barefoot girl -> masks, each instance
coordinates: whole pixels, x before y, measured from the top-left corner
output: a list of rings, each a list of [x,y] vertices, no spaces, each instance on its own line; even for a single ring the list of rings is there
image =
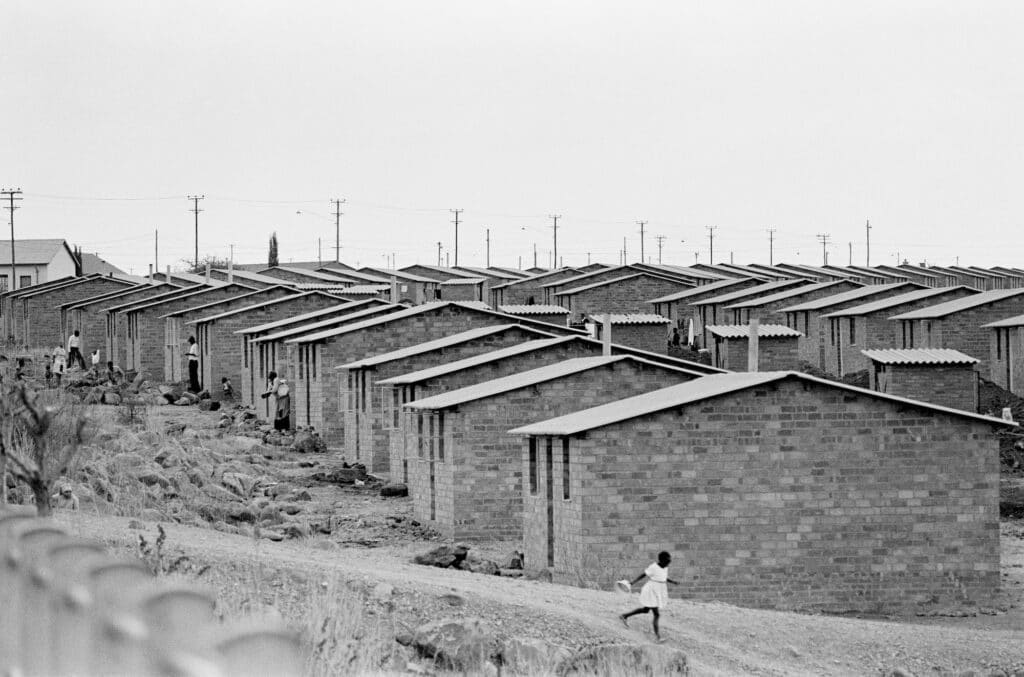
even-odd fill
[[[653,616],[652,624],[654,632],[659,642],[662,641],[659,627],[660,609],[666,606],[668,601],[667,582],[678,586],[678,582],[668,578],[667,569],[672,559],[668,552],[663,551],[658,554],[658,561],[648,566],[643,573],[636,577],[629,585],[633,586],[646,577],[647,581],[642,588],[640,594],[640,607],[628,613],[620,615],[621,622],[628,627],[628,618],[635,615],[651,612]]]

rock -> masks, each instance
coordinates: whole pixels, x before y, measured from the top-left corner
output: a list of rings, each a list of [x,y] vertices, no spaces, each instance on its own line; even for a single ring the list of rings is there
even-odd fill
[[[269,505],[260,509],[259,517],[260,522],[267,522],[276,524],[281,523],[283,519],[279,510],[276,506]]]
[[[209,410],[212,411],[216,411],[220,410],[221,406],[221,403],[217,401],[211,401],[209,405]]]
[[[312,474],[312,478],[318,481],[344,485],[354,484],[358,481],[365,481],[366,477],[365,467],[357,465],[352,467],[336,469],[330,472],[320,472]]]
[[[312,497],[309,491],[305,490],[301,490],[289,495],[286,500],[292,501],[296,501],[307,502],[312,500]]]
[[[394,586],[381,582],[374,586],[371,592],[371,597],[376,600],[382,601],[390,599],[394,593]]]
[[[290,447],[291,451],[302,453],[315,453],[317,450],[317,442],[312,432],[304,430],[299,430],[295,435]]]
[[[662,645],[605,644],[585,648],[565,660],[558,666],[557,673],[560,677],[607,674],[610,666],[615,674],[656,675],[689,675],[687,654],[679,650]]]
[[[210,411],[211,409],[212,400],[206,399],[204,400],[200,400],[198,404],[198,409],[201,411]]]
[[[288,515],[294,515],[302,511],[303,509],[302,507],[291,503],[287,503],[280,506],[281,511]]]
[[[285,524],[282,528],[286,536],[293,539],[309,537],[310,533],[308,525],[293,522]]]
[[[380,490],[380,495],[383,497],[403,497],[408,496],[408,488],[405,484],[397,483],[385,484]]]
[[[297,488],[293,485],[286,483],[280,483],[269,488],[266,493],[273,498],[278,498],[279,496],[288,495],[294,493]]]
[[[147,375],[143,372],[139,372],[134,378],[129,386],[129,390],[133,393],[139,393],[143,386],[146,380]]]
[[[458,595],[449,593],[438,596],[438,599],[452,607],[461,607],[465,605],[465,599]]]
[[[466,558],[468,554],[468,547],[463,545],[458,545],[452,546],[444,545],[422,554],[415,557],[413,561],[418,564],[443,568],[454,567],[458,567]]]
[[[221,486],[214,484],[207,484],[201,488],[205,494],[212,499],[219,501],[235,502],[240,500],[239,496]]]
[[[128,524],[128,528],[134,530],[140,530],[144,528],[143,523],[135,519],[131,519]]]
[[[83,400],[83,404],[90,405],[102,403],[103,397],[103,390],[100,388],[94,388],[87,394]]]
[[[262,530],[261,533],[262,537],[272,541],[283,541],[285,537],[281,532],[270,530]]]
[[[171,486],[170,481],[165,476],[158,472],[154,471],[143,471],[136,475],[138,481],[147,486],[151,486],[158,485],[162,488],[167,488]]]
[[[573,653],[565,646],[550,643],[540,639],[528,638],[512,638],[505,642],[500,655],[502,665],[511,672],[525,675],[544,674],[551,674],[555,667],[571,658]]]
[[[503,576],[501,577],[518,578],[523,577],[524,571],[521,569],[516,569],[504,568],[499,570],[498,575]]]
[[[110,391],[103,393],[102,399],[102,403],[108,405],[120,405],[122,401],[121,396],[115,392]]]
[[[509,562],[506,568],[509,569],[524,569],[525,559],[525,554],[517,550],[514,550],[510,557]]]
[[[255,485],[256,480],[252,476],[237,472],[225,472],[221,479],[221,484],[236,494],[241,497],[249,497]]]
[[[181,435],[186,428],[185,424],[179,422],[167,421],[165,424],[164,430],[167,435]]]
[[[227,509],[226,516],[227,520],[233,522],[243,522],[254,523],[256,520],[256,513],[249,506],[241,505],[232,505]]]
[[[193,402],[187,398],[183,397],[173,402],[174,405],[179,406],[190,406]]]
[[[163,514],[158,510],[152,508],[148,508],[141,511],[141,517],[148,521],[162,521],[165,519]]]
[[[180,399],[185,399],[191,404],[197,404],[200,398],[195,394],[186,390],[181,393]]]
[[[479,560],[471,563],[469,569],[472,572],[487,575],[499,575],[499,568],[497,564],[489,560]]]
[[[194,396],[199,400],[207,400],[211,399],[211,394],[207,389],[203,389],[198,393]]]
[[[414,631],[411,644],[422,656],[432,658],[439,668],[477,673],[483,670],[486,663],[498,653],[498,640],[492,631],[481,619],[475,618],[460,619],[449,618],[421,625]]]

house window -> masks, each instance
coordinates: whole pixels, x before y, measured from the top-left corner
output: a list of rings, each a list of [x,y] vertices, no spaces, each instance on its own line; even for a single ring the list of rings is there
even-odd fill
[[[310,350],[312,366],[311,378],[317,378],[317,346],[313,345],[314,346],[310,346]]]
[[[569,444],[569,438],[565,437],[562,441],[562,473],[563,495],[563,500],[569,500],[571,496],[570,493],[570,467]]]
[[[249,368],[249,354],[247,348],[247,342],[245,338],[242,338],[241,340],[243,356],[243,368]]]
[[[417,416],[417,451],[419,459],[424,457],[424,445],[423,441],[424,437],[424,414],[420,412]]]
[[[0,275],[0,291],[4,291],[4,292],[8,290],[8,277],[5,273],[4,275]]]
[[[805,311],[804,315],[805,325],[805,331],[804,329],[805,336],[810,336],[809,327],[809,311]],[[793,327],[796,328],[798,327]]]
[[[23,288],[26,287],[31,286],[31,276],[25,275],[19,277],[19,288]]]
[[[834,346],[836,345],[836,323],[839,321],[836,319],[829,319],[830,329],[830,337],[831,345]]]
[[[443,462],[445,459],[445,420],[443,412],[439,412],[437,421],[438,453],[438,459]]]
[[[856,345],[856,331],[855,318],[851,317],[849,320],[849,337],[850,345]]]
[[[996,332],[996,354],[997,360],[1002,360],[1002,334],[1001,330],[997,328],[995,334]]]
[[[538,491],[538,477],[537,454],[537,439],[532,436],[529,440],[529,489],[531,495],[537,495]]]

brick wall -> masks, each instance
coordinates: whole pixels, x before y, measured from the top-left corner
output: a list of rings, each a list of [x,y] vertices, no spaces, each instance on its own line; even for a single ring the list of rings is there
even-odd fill
[[[522,473],[519,452],[521,439],[506,432],[511,428],[690,380],[691,376],[665,368],[624,359],[615,363],[484,399],[462,404],[457,409],[443,411],[446,436],[443,462],[439,457],[438,443],[431,445],[429,422],[421,438],[418,424],[412,437],[413,453],[407,455],[415,516],[451,539],[519,539],[522,535]],[[434,493],[446,499],[440,507],[430,486],[432,468],[435,476]],[[437,473],[437,467],[450,466],[444,473]],[[436,453],[432,461],[429,452],[433,445]],[[433,497],[435,504],[432,517],[430,506]],[[438,431],[435,412],[434,435]]]
[[[571,311],[570,321],[581,321],[586,315],[609,313],[650,313],[650,299],[680,291],[692,286],[684,282],[665,279],[652,276],[642,275],[567,296],[555,296],[555,302]]]
[[[441,286],[441,300],[448,301],[478,301],[483,300],[483,283],[470,285],[469,284],[449,285]]]
[[[1017,395],[1024,395],[1024,328],[1020,327],[990,328],[990,380]]]
[[[800,365],[798,337],[759,337],[758,346],[758,371],[775,371],[798,370]],[[711,347],[712,364],[718,367],[735,371],[748,371],[749,357],[749,338],[743,337],[730,339],[716,338]]]
[[[614,324],[612,328],[612,341],[618,344],[660,354],[667,354],[668,348],[668,340],[671,334],[668,324]],[[596,323],[596,338],[602,339],[603,323]]]
[[[725,287],[720,287],[700,293],[690,295],[683,299],[668,302],[653,304],[653,312],[670,319],[684,335],[688,328],[688,322],[695,317],[695,309],[690,304],[709,298],[755,286],[762,283],[756,280],[748,278],[734,281],[736,283]]]
[[[869,375],[871,389],[890,394],[972,412],[978,412],[978,376],[973,365],[895,364],[884,364],[872,363]]]
[[[785,314],[780,312],[783,308],[854,290],[862,286],[853,282],[842,281],[835,283],[827,288],[793,295],[785,299],[765,303],[756,306],[729,310],[729,324],[749,324],[751,319],[759,319],[764,323],[785,323]]]
[[[85,280],[78,283],[57,287],[32,296],[20,299],[22,323],[20,328],[24,332],[18,336],[19,344],[40,348],[52,348],[57,345],[66,345],[67,337],[62,335],[59,309],[61,305],[83,300],[111,291],[128,288],[135,285],[114,278],[99,277]]]
[[[165,285],[147,285],[116,296],[97,301],[81,306],[68,315],[70,323],[67,329],[80,329],[86,352],[100,348],[103,362],[110,360],[119,365],[124,365],[123,358],[119,361],[113,354],[107,333],[108,318],[105,310],[112,306],[137,300],[141,301],[169,290]]]
[[[543,300],[537,298],[536,303],[561,305],[554,295],[559,292],[627,276],[638,272],[633,269],[615,267],[594,272],[590,274],[582,273],[555,281],[555,285],[547,281],[542,284]],[[587,275],[584,279],[578,279],[582,275]],[[646,301],[657,296],[650,296]],[[509,300],[504,303],[511,303]]]
[[[570,441],[570,501],[562,500],[561,468],[556,459],[554,478],[554,580],[573,584],[581,570],[606,586],[627,573],[643,569],[661,549],[673,552],[675,577],[683,584],[669,593],[745,606],[806,610],[883,612],[967,602],[985,606],[999,587],[998,448],[988,424],[887,403],[823,386],[789,382],[770,388],[753,389],[592,431]],[[528,563],[545,562],[548,537],[546,495],[526,496],[524,544]]]
[[[521,317],[534,321],[550,323],[562,327],[568,326],[568,315],[564,313],[553,313],[549,314],[525,313],[521,314],[515,313],[509,313],[514,316]]]
[[[557,282],[572,277],[578,276],[582,273],[575,270],[565,270],[548,275],[536,280],[527,280],[516,283],[510,286],[491,290],[490,298],[492,307],[496,307],[500,305],[529,304],[539,304],[544,302],[545,295],[541,285]]]

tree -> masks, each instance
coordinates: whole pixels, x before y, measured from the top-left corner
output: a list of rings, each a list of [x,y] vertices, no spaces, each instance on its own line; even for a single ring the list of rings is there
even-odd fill
[[[54,485],[69,469],[84,441],[88,419],[74,406],[44,406],[39,395],[19,382],[0,397],[0,458],[13,478],[27,485],[33,494],[38,516],[45,517],[51,515],[50,498]]]
[[[279,265],[278,248],[278,242],[276,232],[275,232],[270,236],[268,256],[268,266],[274,267]]]
[[[190,260],[182,260],[187,272],[198,275],[204,275],[208,265],[211,269],[227,269],[229,266],[229,258],[219,258],[212,255],[208,255],[200,260],[198,264]]]

